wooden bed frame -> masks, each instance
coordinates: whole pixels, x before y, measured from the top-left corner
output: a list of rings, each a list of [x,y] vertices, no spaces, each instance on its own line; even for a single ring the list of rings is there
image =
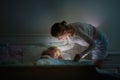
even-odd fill
[[[4,79],[2,80],[6,79],[19,80],[17,79],[24,80],[22,79],[27,80],[86,80],[90,79],[95,80],[99,77],[98,73],[99,74],[96,70],[95,66],[93,65],[66,65],[68,66],[64,65],[66,66],[62,65],[64,66],[61,65],[57,66],[53,65],[55,66],[49,65],[51,66],[0,66],[0,69],[1,77]]]
[[[34,66],[30,66],[26,65],[28,66],[0,66],[0,73],[1,79],[5,80],[9,79],[14,80],[120,80],[120,74],[103,73],[102,73],[98,71],[100,70],[96,69],[95,65],[54,65]]]

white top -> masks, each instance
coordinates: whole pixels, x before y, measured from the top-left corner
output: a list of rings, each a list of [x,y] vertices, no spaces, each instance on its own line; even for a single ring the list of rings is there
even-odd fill
[[[61,51],[69,50],[69,49],[73,48],[75,43],[80,45],[83,46],[89,46],[89,44],[82,38],[81,37],[81,33],[86,35],[91,38],[93,37],[93,27],[89,24],[77,22],[78,23],[74,23],[68,24],[68,26],[72,26],[75,30],[75,34],[72,36],[67,36],[67,40],[68,44],[67,45],[58,47]]]

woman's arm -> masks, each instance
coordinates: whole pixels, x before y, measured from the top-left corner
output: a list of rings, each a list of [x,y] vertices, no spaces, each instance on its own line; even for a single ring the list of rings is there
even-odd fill
[[[95,47],[95,43],[89,36],[82,32],[80,34],[83,39],[84,40],[88,43],[88,47],[82,52],[81,51],[81,55],[83,55],[89,52]]]
[[[86,34],[84,33],[86,32],[80,31],[80,36],[84,41],[82,42],[86,41],[84,42],[88,42],[86,44],[88,43],[87,48],[79,54],[76,54],[74,58],[74,61],[78,61],[81,57],[91,51],[95,46],[95,44],[93,40]],[[84,45],[85,44],[83,44],[83,45]]]

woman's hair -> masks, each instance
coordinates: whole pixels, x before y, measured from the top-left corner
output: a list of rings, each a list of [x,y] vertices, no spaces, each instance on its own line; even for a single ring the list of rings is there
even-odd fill
[[[55,46],[53,46],[48,48],[42,52],[41,56],[48,55],[52,57],[54,57],[54,53],[58,51],[61,53],[61,51]],[[60,57],[61,57],[61,56],[60,55]]]
[[[68,31],[66,32],[71,33],[73,34],[74,33],[74,29],[72,27],[68,26],[67,27],[67,22],[65,21],[61,21],[63,22],[58,22],[54,24],[53,25],[51,28],[51,35],[55,37],[57,37],[64,34],[64,31]]]

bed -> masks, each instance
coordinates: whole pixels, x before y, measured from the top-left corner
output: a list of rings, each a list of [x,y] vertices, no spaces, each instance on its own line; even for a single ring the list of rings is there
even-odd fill
[[[4,79],[9,79],[7,78],[14,80],[20,79],[21,80],[60,80],[86,80],[90,79],[95,80],[120,80],[119,76],[120,76],[119,74],[116,74],[110,73],[96,69],[96,66],[89,60],[85,59],[78,61],[80,62],[76,62],[70,61],[73,59],[74,55],[73,53],[75,53],[81,48],[76,45],[74,48],[67,52],[63,52],[62,56],[63,54],[65,60],[59,60],[51,59],[47,60],[49,63],[45,63],[43,59],[39,62],[43,62],[46,64],[37,63],[39,64],[35,65],[32,63],[35,61],[39,61],[40,53],[45,49],[50,46],[53,45],[63,45],[67,43],[65,42],[58,42],[55,40],[53,40],[45,41],[49,39],[48,37],[47,39],[42,37],[38,38],[40,36],[37,36],[37,40],[34,35],[34,38],[31,38],[31,36],[23,36],[25,37],[19,36],[15,36],[18,38],[16,38],[9,36],[7,37],[2,37],[3,41],[1,39],[0,42],[0,68],[1,78]],[[54,43],[50,41],[55,41]],[[51,61],[56,61],[56,63],[54,62]],[[9,39],[11,40],[8,40]],[[68,55],[65,55],[66,54]]]

